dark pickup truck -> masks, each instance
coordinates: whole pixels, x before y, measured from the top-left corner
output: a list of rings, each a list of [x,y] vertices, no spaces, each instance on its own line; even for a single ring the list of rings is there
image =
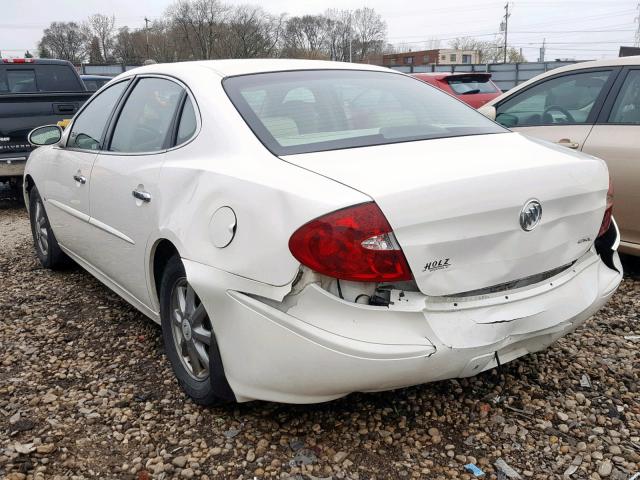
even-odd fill
[[[92,94],[85,87],[74,67],[70,62],[61,60],[25,58],[27,59],[0,59],[0,183],[9,183],[16,189],[20,189],[25,163],[32,149],[27,139],[28,133],[36,127],[49,124],[55,124],[60,121],[72,118],[81,106]]]

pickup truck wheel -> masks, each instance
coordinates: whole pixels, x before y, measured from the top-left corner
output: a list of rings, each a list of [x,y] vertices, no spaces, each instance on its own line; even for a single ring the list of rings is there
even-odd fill
[[[12,178],[9,182],[10,189],[12,194],[20,205],[24,205],[23,186],[23,182],[21,177],[16,178]]]
[[[202,405],[212,405],[236,400],[226,380],[211,320],[203,304],[187,280],[183,264],[178,256],[174,256],[168,262],[163,274],[160,287],[161,321],[163,338],[166,354],[169,359],[180,386],[195,403]]]
[[[29,209],[32,234],[36,253],[43,267],[56,270],[68,265],[70,261],[69,257],[61,250],[49,222],[42,200],[36,187],[33,187],[30,193],[29,200]]]

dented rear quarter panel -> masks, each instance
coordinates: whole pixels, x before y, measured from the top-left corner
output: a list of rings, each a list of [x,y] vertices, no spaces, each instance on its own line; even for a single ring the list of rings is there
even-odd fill
[[[310,220],[331,211],[370,200],[368,196],[337,182],[281,160],[270,153],[257,139],[228,99],[221,85],[221,78],[204,69],[201,76],[183,79],[191,88],[197,100],[203,126],[197,137],[186,147],[167,152],[159,182],[159,192],[171,192],[159,200],[158,218],[161,223],[150,239],[148,247],[150,260],[154,246],[164,237],[174,243],[182,257],[252,280],[275,286],[286,285],[294,280],[300,263],[289,253],[288,240],[296,229]],[[222,206],[232,207],[238,220],[234,240],[225,248],[215,248],[210,236],[210,222],[213,214]],[[249,290],[252,282],[246,282]]]

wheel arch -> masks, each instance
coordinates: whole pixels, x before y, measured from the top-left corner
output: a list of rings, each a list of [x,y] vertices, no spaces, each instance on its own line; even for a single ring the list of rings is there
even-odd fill
[[[35,187],[35,182],[30,174],[26,174],[24,177],[23,193],[24,193],[25,206],[28,212],[30,207],[29,206],[29,199],[31,194],[31,190]]]
[[[150,260],[149,264],[151,281],[150,285],[152,289],[152,296],[158,307],[160,304],[160,285],[164,271],[168,263],[169,259],[175,255],[180,256],[179,250],[173,242],[166,238],[158,238],[155,242],[151,250]]]
[[[181,257],[179,249],[173,241],[165,237],[161,237],[154,242],[151,250],[149,266],[150,268],[151,287],[153,290],[153,299],[156,301],[160,312],[160,287],[163,275],[170,259],[175,256]],[[210,371],[212,386],[216,396],[221,402],[237,402],[235,395],[229,384],[225,374],[221,356],[216,340],[212,345]],[[212,334],[215,340],[215,331]]]

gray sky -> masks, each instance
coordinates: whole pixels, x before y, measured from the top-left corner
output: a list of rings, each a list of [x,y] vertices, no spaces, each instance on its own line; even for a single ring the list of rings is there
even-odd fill
[[[616,56],[619,44],[633,45],[635,31],[638,25],[634,20],[638,13],[636,0],[513,0],[511,4],[512,15],[509,22],[509,45],[522,49],[526,59],[535,62],[543,37],[547,42],[547,59],[564,58],[590,59]],[[225,0],[230,4],[259,4],[272,13],[286,12],[291,15],[322,12],[328,8],[357,8],[365,5],[373,8],[386,19],[389,43],[406,43],[414,50],[424,49],[426,40],[440,39],[440,47],[445,47],[451,37],[473,35],[480,39],[490,39],[497,33],[506,2],[498,0],[419,0],[336,0],[267,0],[261,1]],[[118,26],[128,25],[133,28],[143,27],[145,15],[151,19],[160,17],[172,0],[0,0],[0,50],[4,56],[22,56],[25,49],[35,50],[43,29],[53,21],[82,21],[92,13],[115,14]]]

